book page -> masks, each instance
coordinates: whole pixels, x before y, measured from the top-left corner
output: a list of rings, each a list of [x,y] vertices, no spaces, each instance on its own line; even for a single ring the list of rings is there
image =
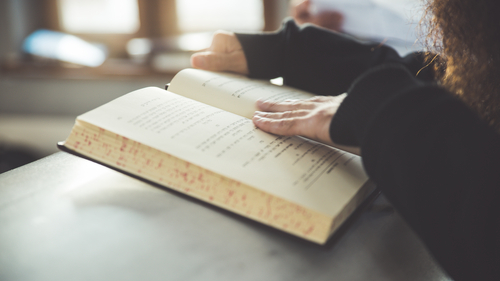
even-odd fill
[[[172,80],[168,90],[175,93],[227,111],[244,117],[251,118],[257,109],[255,105],[256,101],[260,98],[265,100],[282,101],[289,99],[304,99],[312,97],[313,95],[304,91],[284,86],[273,85],[268,80],[260,80],[250,79],[244,76],[234,74],[226,73],[211,72],[197,69],[184,69],[177,74]]]
[[[336,215],[367,179],[359,157],[337,149],[299,137],[287,137],[268,134],[255,127],[251,120],[234,114],[175,94],[158,88],[146,88],[128,94],[83,115],[77,118],[77,122],[83,121],[162,151],[214,172],[328,215]]]

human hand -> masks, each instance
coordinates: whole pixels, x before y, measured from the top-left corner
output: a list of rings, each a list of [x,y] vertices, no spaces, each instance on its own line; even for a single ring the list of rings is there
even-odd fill
[[[282,102],[275,102],[258,100],[257,106],[260,111],[256,111],[252,120],[257,127],[264,131],[279,135],[299,135],[330,145],[337,147],[355,154],[361,155],[359,148],[339,145],[334,143],[331,139],[329,133],[330,124],[332,119],[347,94],[343,94],[338,96],[318,96],[303,100],[289,100]]]
[[[299,24],[310,23],[329,29],[339,32],[343,31],[344,16],[341,12],[333,10],[326,10],[316,11],[316,10],[310,0],[306,0],[302,1],[295,1],[296,3],[292,5],[291,13],[295,21]]]
[[[214,34],[211,46],[205,51],[196,53],[191,56],[191,65],[195,68],[214,71],[229,71],[244,74],[248,74],[248,68],[247,61],[240,43],[234,33],[225,31],[218,31]]]

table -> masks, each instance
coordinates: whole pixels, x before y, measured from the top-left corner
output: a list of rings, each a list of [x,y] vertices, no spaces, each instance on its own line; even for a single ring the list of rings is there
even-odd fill
[[[0,280],[38,280],[253,280],[449,280],[417,237],[382,195],[350,221],[326,246],[320,246],[174,192],[158,188],[102,166],[63,152],[59,152],[38,161],[0,175]]]

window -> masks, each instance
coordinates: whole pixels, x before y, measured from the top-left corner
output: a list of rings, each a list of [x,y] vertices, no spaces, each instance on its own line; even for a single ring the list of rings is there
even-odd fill
[[[57,3],[60,26],[62,30],[71,33],[83,34],[88,33],[103,34],[133,34],[137,32],[140,26],[139,9],[137,0],[88,0],[84,1],[78,0],[58,0]]]
[[[110,57],[124,57],[126,54],[125,45],[131,38],[163,38],[187,33],[213,31],[220,29],[225,29],[241,31],[256,31],[263,30],[266,24],[264,11],[267,2],[275,2],[277,1],[252,0],[149,0],[48,0],[52,6],[51,10],[57,15],[51,21],[49,29],[60,31],[76,35],[86,40],[105,44],[108,48]]]
[[[226,29],[244,31],[254,31],[263,30],[264,26],[264,9],[262,0],[247,0],[243,1],[225,0],[212,1],[202,0],[176,0],[178,23],[178,27],[181,32],[213,31],[219,29]]]
[[[26,0],[38,5],[26,5],[25,10],[26,14],[36,14],[36,18],[30,17],[33,22],[27,33],[21,36],[25,37],[23,49],[34,56],[26,56],[28,65],[42,66],[46,68],[62,66],[66,68],[74,65],[57,63],[63,61],[79,65],[100,66],[93,72],[119,75],[129,73],[144,73],[175,72],[168,67],[178,68],[181,64],[185,67],[189,66],[189,53],[209,46],[211,39],[211,32],[221,29],[246,32],[275,29],[287,13],[289,0],[116,0]],[[105,58],[104,63],[94,62],[86,64],[68,59],[68,53],[64,46],[75,45],[62,43],[77,43],[79,37],[79,44],[89,50],[103,53]],[[73,58],[81,58],[83,53],[79,48],[71,47],[69,51],[74,54]],[[51,51],[51,55],[33,51],[41,49]],[[30,40],[30,33],[35,38],[43,38],[44,40]],[[51,39],[52,45],[47,44],[46,38]],[[33,33],[36,29],[43,32]],[[37,44],[43,41],[45,45]]]

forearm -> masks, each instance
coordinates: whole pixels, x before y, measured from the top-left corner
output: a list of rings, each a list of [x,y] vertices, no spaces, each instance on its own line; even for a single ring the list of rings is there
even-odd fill
[[[436,85],[419,82],[401,67],[388,67],[371,71],[355,82],[333,120],[330,133],[333,141],[346,144],[360,145],[365,169],[396,208],[422,239],[439,262],[457,280],[500,280],[499,272],[497,268],[500,263],[500,233],[498,219],[500,209],[497,202],[500,197],[500,137],[461,102]]]
[[[288,19],[283,25],[281,29],[276,32],[259,34],[236,34],[245,52],[251,77],[268,79],[283,76],[285,84],[321,95],[335,95],[345,92],[356,78],[367,70],[375,66],[387,63],[397,62],[405,66],[410,72],[416,73],[423,68],[423,54],[412,54],[402,59],[392,48],[378,44],[362,43],[349,36],[333,32],[310,25],[299,27],[292,21]],[[433,79],[429,68],[425,68],[419,75],[423,79]]]

